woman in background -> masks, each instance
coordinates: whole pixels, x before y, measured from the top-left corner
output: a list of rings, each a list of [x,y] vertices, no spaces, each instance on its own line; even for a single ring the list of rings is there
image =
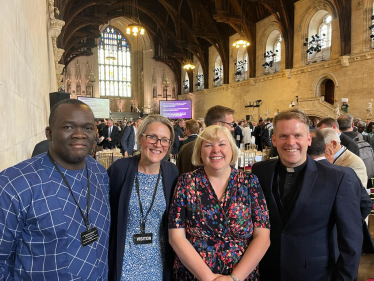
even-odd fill
[[[169,241],[177,255],[173,269],[174,280],[259,280],[257,265],[267,250],[270,244],[270,237],[268,211],[260,185],[255,175],[241,173],[229,166],[235,164],[238,155],[238,151],[235,141],[226,127],[214,125],[205,129],[196,141],[192,158],[193,165],[202,167],[192,172],[183,174],[177,184],[169,215]]]
[[[148,280],[170,280],[171,269],[173,260],[173,252],[168,242],[167,222],[169,205],[178,174],[178,170],[174,164],[162,160],[170,151],[174,138],[173,127],[168,119],[159,115],[149,115],[144,119],[139,128],[136,137],[140,151],[140,155],[115,161],[108,170],[110,182],[111,226],[109,250],[109,280],[137,280],[141,281]]]

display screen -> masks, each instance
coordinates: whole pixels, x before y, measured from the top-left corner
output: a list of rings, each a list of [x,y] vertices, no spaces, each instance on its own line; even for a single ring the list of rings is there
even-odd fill
[[[166,101],[160,100],[160,115],[162,115],[170,119],[180,119],[178,118],[188,119],[192,118],[192,105],[191,100],[178,100]]]
[[[78,97],[78,99],[88,105],[92,110],[95,118],[98,119],[109,118],[110,116],[110,106],[109,99],[92,98],[88,97]]]

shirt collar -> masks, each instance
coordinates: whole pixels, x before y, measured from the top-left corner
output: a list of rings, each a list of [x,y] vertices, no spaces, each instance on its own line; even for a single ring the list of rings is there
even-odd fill
[[[339,148],[339,152],[338,150],[334,155],[334,160],[342,154],[345,148],[343,145],[342,145],[340,149]]]
[[[326,157],[324,156],[320,156],[322,157],[318,157],[313,160],[318,161],[326,159]]]
[[[283,164],[281,160],[280,161],[280,170],[286,172],[299,172],[306,166],[307,160],[302,164],[296,167],[292,167],[292,168],[287,167]]]

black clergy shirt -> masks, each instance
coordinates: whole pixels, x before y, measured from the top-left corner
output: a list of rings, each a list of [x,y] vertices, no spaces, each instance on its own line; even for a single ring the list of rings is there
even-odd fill
[[[273,193],[275,197],[278,207],[280,213],[284,222],[287,221],[294,206],[302,185],[304,177],[306,165],[307,161],[300,165],[292,168],[288,168],[279,160],[277,171],[274,176],[273,187]]]

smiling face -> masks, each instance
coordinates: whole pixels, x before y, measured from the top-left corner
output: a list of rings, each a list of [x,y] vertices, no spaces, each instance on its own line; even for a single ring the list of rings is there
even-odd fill
[[[160,141],[158,141],[154,144],[149,143],[146,136],[140,136],[141,157],[145,164],[151,164],[158,163],[164,158],[169,148],[167,147],[161,146]],[[144,132],[145,135],[151,135],[155,136],[159,139],[171,139],[171,134],[169,128],[161,122],[153,122],[148,125]]]
[[[306,125],[296,119],[292,119],[290,120],[281,120],[277,122],[275,130],[272,139],[273,144],[277,149],[280,158],[283,164],[287,167],[296,167],[300,165],[306,161],[307,155],[307,149],[311,142],[311,137]]]
[[[49,150],[52,157],[57,163],[66,169],[75,170],[84,168],[86,156],[90,154],[95,137],[95,121],[94,116],[90,108],[86,105],[68,104],[61,104],[58,108],[55,122],[46,128],[46,136],[50,143]]]
[[[219,171],[223,171],[230,168],[230,163],[232,159],[233,155],[231,146],[229,141],[227,137],[224,133],[221,132],[217,134],[217,140],[207,141],[203,140],[201,148],[201,159],[204,165],[205,170],[210,170],[215,172]]]

